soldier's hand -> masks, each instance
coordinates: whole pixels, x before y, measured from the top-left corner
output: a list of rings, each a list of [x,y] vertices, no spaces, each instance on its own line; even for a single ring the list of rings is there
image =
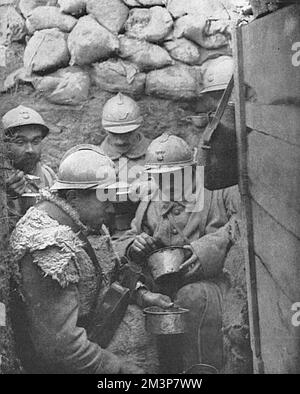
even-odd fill
[[[7,192],[10,196],[14,197],[22,195],[25,192],[27,183],[23,172],[18,170],[16,172],[7,179],[6,180]]]
[[[190,245],[185,245],[183,248],[192,252],[192,255],[187,260],[182,263],[179,269],[184,275],[185,279],[190,279],[193,277],[200,279],[202,274],[202,266],[197,255],[195,253],[193,249]]]
[[[127,361],[125,362],[126,361],[122,362],[120,370],[120,374],[143,374],[146,372],[143,370],[139,367],[134,364]]]
[[[135,239],[130,248],[129,253],[130,257],[135,261],[138,262],[140,258],[142,258],[149,254],[154,250],[157,248],[154,238],[149,235],[145,233],[140,233],[142,234],[137,235]]]
[[[168,296],[158,293],[153,293],[150,291],[145,291],[142,296],[141,299],[142,299],[143,307],[153,306],[157,306],[164,309],[168,309],[172,307],[173,307],[174,304]]]

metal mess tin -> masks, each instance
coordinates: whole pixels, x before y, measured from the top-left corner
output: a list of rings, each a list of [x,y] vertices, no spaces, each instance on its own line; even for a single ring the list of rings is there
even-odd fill
[[[165,247],[154,251],[148,257],[148,265],[151,271],[154,281],[163,280],[167,278],[169,279],[173,276],[174,278],[180,276],[179,268],[183,262],[187,260],[188,256],[189,258],[191,254],[190,250],[186,250],[181,247],[173,246],[169,247]]]
[[[155,306],[144,308],[144,312],[146,324],[146,330],[152,334],[161,335],[167,335],[182,334],[186,332],[186,320],[185,322],[186,315],[189,311],[189,310],[177,307],[174,307],[166,310]]]

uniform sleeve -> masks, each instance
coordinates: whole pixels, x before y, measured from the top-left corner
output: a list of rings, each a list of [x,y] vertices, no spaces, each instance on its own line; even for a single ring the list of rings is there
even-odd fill
[[[148,204],[147,202],[141,202],[138,207],[134,218],[131,223],[131,228],[123,235],[113,243],[119,256],[126,256],[129,248],[136,236],[142,232],[141,225],[143,215]]]
[[[205,235],[198,240],[192,242],[191,245],[194,251],[201,263],[204,279],[211,278],[221,274],[224,264],[225,258],[232,242],[230,232],[230,225],[231,227],[230,218],[225,204],[224,195],[224,190],[212,192],[211,204],[209,209],[207,221],[205,229]]]
[[[77,285],[73,283],[69,283],[66,287],[62,287],[59,283],[49,276],[47,277],[43,276],[41,269],[34,263],[30,255],[26,255],[22,260],[20,265],[22,281],[21,285],[22,293],[26,306],[26,312],[28,317],[30,334],[37,354],[44,364],[46,368],[65,371],[68,373],[85,373],[90,374],[103,373],[119,373],[121,364],[120,361],[116,356],[100,347],[95,343],[88,340],[86,331],[77,325],[78,315],[79,311],[78,292]]]

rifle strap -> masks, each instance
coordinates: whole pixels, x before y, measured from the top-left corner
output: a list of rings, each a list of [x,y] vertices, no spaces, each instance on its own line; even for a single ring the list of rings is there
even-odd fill
[[[203,134],[203,140],[202,149],[210,149],[210,145],[211,139],[219,124],[224,113],[226,107],[229,101],[231,94],[233,90],[234,82],[234,77],[232,76],[228,84],[226,89],[223,94],[218,106],[215,114],[213,118],[209,124],[207,125],[205,130]]]

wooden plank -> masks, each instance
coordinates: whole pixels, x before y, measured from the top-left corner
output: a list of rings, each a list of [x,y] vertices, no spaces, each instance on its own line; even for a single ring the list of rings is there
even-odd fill
[[[300,41],[300,3],[283,9],[260,19],[254,21],[247,25],[243,29],[244,65],[245,83],[250,86],[254,93],[252,100],[265,104],[292,104],[299,105],[300,101],[300,69],[299,52],[300,48],[298,45]]]
[[[291,300],[296,300],[300,301],[300,266],[299,262],[300,250],[300,241],[273,219],[266,211],[253,201],[253,217],[254,233],[255,253],[264,261],[266,268],[284,294]]]
[[[239,185],[241,194],[243,226],[242,230],[244,243],[245,263],[246,278],[250,333],[250,339],[253,356],[253,369],[254,373],[264,373],[264,368],[261,356],[260,334],[258,310],[258,298],[256,282],[256,267],[254,249],[254,240],[252,218],[252,206],[250,198],[247,168],[247,136],[244,79],[243,64],[244,66],[242,28],[238,26],[234,33],[233,39],[234,47],[234,58],[236,66],[234,72],[234,81],[236,92],[236,109],[235,113],[236,121],[236,128],[238,151],[239,179]]]
[[[300,373],[300,327],[294,327],[292,324],[292,318],[293,314],[291,301],[282,293],[265,268],[262,261],[257,258],[257,275],[258,279],[257,283],[259,296],[259,306],[260,324],[261,342],[262,356],[265,368],[265,373],[279,374],[282,373]]]
[[[249,128],[268,134],[276,138],[278,138],[288,143],[300,146],[300,109],[298,106],[286,105],[263,105],[256,103],[247,102],[246,107],[246,123]]]
[[[288,144],[271,137],[259,133],[254,130],[248,135],[248,164],[251,196],[257,202],[272,216],[287,229],[300,239],[300,206],[299,202],[300,188],[300,148]]]

